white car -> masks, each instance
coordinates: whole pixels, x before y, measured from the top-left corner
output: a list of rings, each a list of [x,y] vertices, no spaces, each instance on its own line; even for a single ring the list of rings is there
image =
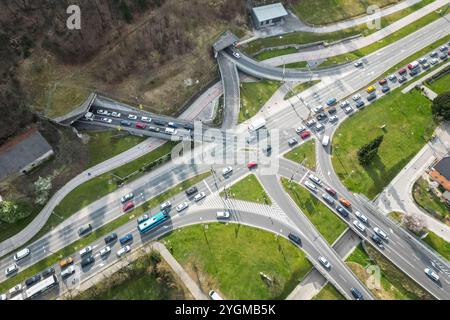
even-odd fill
[[[21,284],[19,284],[15,286],[9,290],[10,295],[13,295],[21,291],[22,291],[23,288]]]
[[[238,59],[241,57],[239,53],[234,51],[233,52],[233,56],[237,58]]]
[[[79,255],[82,256],[86,255],[92,252],[92,246],[88,246],[79,251]]]
[[[341,108],[345,108],[345,107],[349,106],[349,102],[346,100],[345,100],[341,102],[340,105]]]
[[[188,202],[183,202],[179,204],[179,206],[178,204],[176,208],[177,212],[180,212],[184,210],[189,206]]]
[[[438,56],[438,53],[435,51],[434,51],[430,53],[430,57],[434,57]]]
[[[356,61],[354,64],[355,67],[359,67],[363,65],[362,61]]]
[[[299,127],[295,129],[296,133],[299,134],[307,129],[303,126],[299,126]]]
[[[160,207],[161,210],[164,210],[170,207],[171,207],[171,202],[169,201],[165,201],[167,202],[162,203]]]
[[[312,183],[309,181],[305,181],[305,183],[304,183],[306,187],[310,189],[311,191],[316,192],[318,190],[316,186]]]
[[[358,229],[362,232],[365,232],[366,227],[359,221],[358,220],[354,220],[353,223],[357,229]]]
[[[368,219],[365,215],[358,211],[355,211],[355,216],[362,221],[367,224],[368,223]]]
[[[223,176],[227,175],[233,171],[233,168],[230,166],[227,167],[222,169],[222,175],[225,175]]]
[[[309,174],[308,178],[312,181],[314,182],[320,186],[322,185],[322,183],[320,179],[316,176],[312,174]]]
[[[312,120],[308,120],[306,123],[307,126],[309,127],[313,126],[316,122],[316,120],[314,119],[310,119]]]
[[[419,63],[424,64],[426,61],[427,63],[427,58],[425,57],[421,57],[423,58],[418,59]]]
[[[102,119],[101,117],[101,121],[108,123],[112,123],[112,119],[110,118],[103,117]]]
[[[218,211],[217,214],[217,219],[229,219],[230,217],[230,213],[227,211]]]
[[[75,274],[75,267],[72,265],[70,266],[61,272],[61,277],[64,278],[65,278],[73,274],[74,272]]]
[[[194,197],[194,201],[197,202],[206,197],[206,193],[205,192],[201,192],[199,193]]]
[[[121,203],[124,203],[134,198],[134,194],[133,193],[129,193],[121,197]]]
[[[137,116],[132,114],[129,114],[128,117],[128,119],[135,120],[137,119]]]
[[[438,63],[438,59],[436,58],[434,58],[430,60],[430,64],[433,65],[437,64]]]
[[[373,230],[377,235],[385,240],[389,239],[388,238],[387,234],[384,231],[377,227],[373,228]]]
[[[395,74],[392,74],[388,76],[388,79],[391,81],[395,81],[397,78]]]
[[[7,276],[17,271],[18,269],[18,268],[17,264],[13,264],[8,267],[7,267],[5,271],[5,275]]]
[[[324,125],[320,123],[318,123],[315,128],[316,131],[322,131],[320,130],[324,129]]]
[[[109,112],[105,110],[101,109],[98,109],[97,112],[97,114],[108,115],[109,115]]]
[[[141,121],[145,122],[150,123],[152,119],[149,117],[143,116],[142,118],[141,116]]]
[[[355,101],[356,101],[360,99],[361,99],[361,95],[360,94],[356,94],[351,98]]]
[[[317,114],[320,113],[324,110],[323,106],[320,105],[312,109],[313,112]]]
[[[334,115],[330,117],[329,120],[330,123],[333,123],[338,121],[338,117],[335,115]]]
[[[424,271],[431,279],[435,281],[439,281],[439,277],[434,271],[427,267],[427,268],[424,269]]]
[[[114,111],[111,113],[111,116],[118,118],[120,118],[121,117],[121,113]]]
[[[329,269],[331,268],[331,264],[329,263],[325,257],[321,256],[318,259],[321,264],[326,268]]]
[[[352,112],[354,110],[349,106],[345,108],[344,111],[347,115],[348,114]]]
[[[99,253],[100,253],[100,257],[101,255],[102,257],[110,253],[111,251],[111,250],[110,246],[108,246],[104,247],[103,249],[101,249]]]
[[[442,52],[446,51],[447,49],[448,48],[444,45],[442,46],[438,49]]]
[[[118,257],[124,256],[123,255],[131,250],[131,247],[128,245],[125,246],[118,250],[116,254],[117,254]]]

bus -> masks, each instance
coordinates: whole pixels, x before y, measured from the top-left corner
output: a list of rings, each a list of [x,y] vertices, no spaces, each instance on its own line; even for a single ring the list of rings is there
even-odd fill
[[[26,293],[26,299],[30,299],[35,296],[45,292],[54,286],[58,284],[58,281],[56,275],[51,275],[53,276],[48,277],[27,289],[25,293]]]
[[[153,216],[147,220],[138,225],[138,229],[141,234],[142,234],[154,228],[162,223],[169,218],[169,217],[166,212],[162,211]]]

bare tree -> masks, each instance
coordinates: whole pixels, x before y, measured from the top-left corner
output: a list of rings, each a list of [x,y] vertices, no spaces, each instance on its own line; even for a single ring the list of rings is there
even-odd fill
[[[421,233],[425,228],[426,227],[426,223],[424,218],[418,215],[410,214],[404,214],[402,218],[402,222],[405,226],[408,229],[413,232],[417,234]]]

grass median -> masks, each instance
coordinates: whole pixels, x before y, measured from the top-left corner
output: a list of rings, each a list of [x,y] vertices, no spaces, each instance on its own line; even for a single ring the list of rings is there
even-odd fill
[[[295,182],[289,182],[289,179],[285,178],[281,178],[281,182],[285,190],[298,206],[329,244],[331,244],[347,229],[347,225],[323,203],[315,197],[308,191]]]
[[[266,231],[238,224],[210,223],[191,226],[177,230],[166,236],[161,240],[171,252],[175,258],[199,285],[203,292],[207,292],[212,289],[216,291],[225,299],[285,299],[288,295],[313,267],[302,251],[288,240]],[[264,279],[264,275],[270,279]]]
[[[372,199],[392,180],[429,140],[436,126],[431,111],[431,102],[416,89],[406,94],[402,94],[400,89],[396,89],[389,94],[380,98],[372,104],[354,115],[341,124],[334,134],[332,148],[332,161],[335,172],[347,188],[353,192],[362,193]],[[373,161],[367,166],[360,165],[357,155],[358,149],[380,135],[384,135],[384,139]]]
[[[240,180],[227,189],[227,193],[229,197],[233,199],[246,201],[258,203],[262,204],[271,205],[271,201],[269,197],[260,183],[254,174],[251,174]],[[219,193],[221,197],[225,197],[225,193],[223,191]]]
[[[309,169],[314,171],[316,167],[315,145],[316,141],[312,139],[308,141],[293,149],[285,154],[284,155],[285,158],[303,165]]]
[[[108,234],[128,222],[134,217],[142,215],[146,211],[157,206],[161,203],[171,198],[182,191],[194,185],[210,176],[211,172],[206,172],[184,181],[179,184],[144,203],[130,212],[122,215],[114,220],[95,230],[86,236],[59,250],[51,255],[18,273],[18,274],[1,283],[0,284],[0,292],[4,292],[15,285],[23,281],[50,266],[56,263],[61,259],[72,254],[81,248]]]

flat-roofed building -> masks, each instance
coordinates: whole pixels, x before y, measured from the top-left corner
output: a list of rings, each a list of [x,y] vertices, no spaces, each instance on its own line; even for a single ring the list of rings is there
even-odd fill
[[[288,14],[284,7],[281,3],[273,3],[275,4],[266,5],[252,8],[251,13],[252,18],[255,28],[258,29],[269,26],[272,26],[276,24],[280,24],[283,20]]]

